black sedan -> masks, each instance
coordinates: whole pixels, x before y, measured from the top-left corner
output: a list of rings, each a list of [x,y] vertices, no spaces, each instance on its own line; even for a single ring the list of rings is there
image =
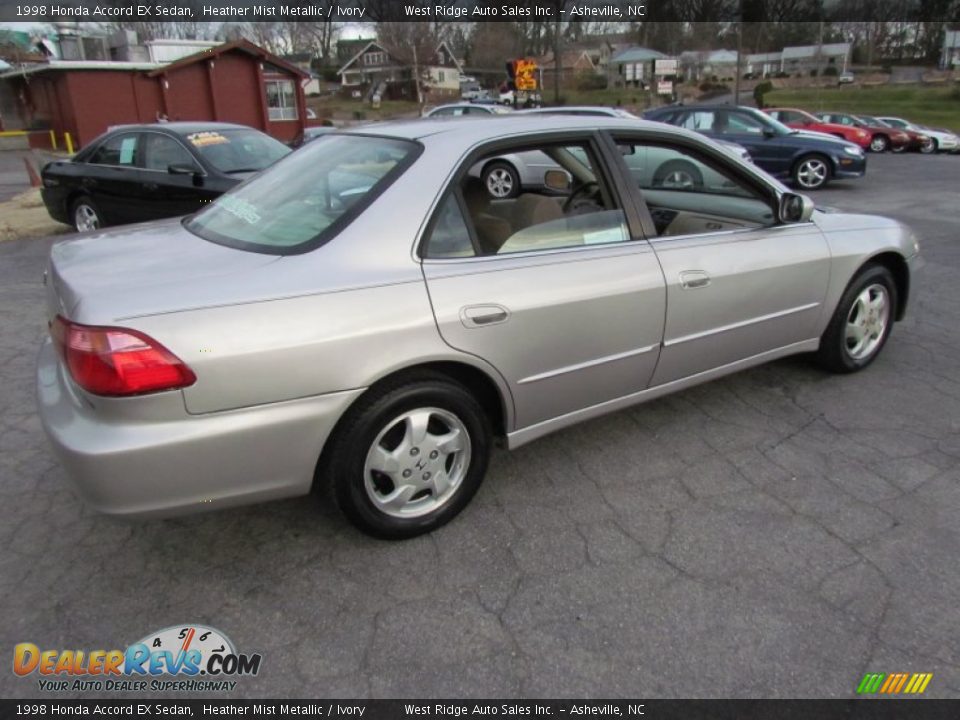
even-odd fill
[[[699,132],[715,139],[735,142],[745,147],[756,165],[775,177],[792,181],[803,190],[819,189],[833,179],[848,179],[862,177],[866,171],[866,156],[862,148],[852,143],[820,133],[794,130],[756,109],[729,105],[672,105],[651,110],[643,115],[647,119],[664,122]]]
[[[71,159],[51,162],[42,169],[42,198],[51,217],[83,231],[105,226],[144,221],[193,213],[255,172],[264,169],[291,151],[287,146],[257,130],[240,125],[206,122],[171,122],[167,123],[120,126],[97,138]]]

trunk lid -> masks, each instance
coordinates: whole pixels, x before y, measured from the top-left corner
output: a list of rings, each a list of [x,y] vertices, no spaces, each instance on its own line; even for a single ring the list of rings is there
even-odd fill
[[[206,241],[185,230],[177,218],[153,223],[95,231],[58,243],[52,248],[46,281],[48,313],[50,318],[59,313],[75,321],[88,324],[111,324],[126,318],[232,303],[241,298],[248,298],[255,285],[255,274],[258,269],[278,261],[280,257],[233,249]]]

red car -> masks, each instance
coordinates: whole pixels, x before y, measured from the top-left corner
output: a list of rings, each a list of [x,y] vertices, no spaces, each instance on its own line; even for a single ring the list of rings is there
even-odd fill
[[[871,133],[863,129],[856,127],[826,122],[805,111],[792,108],[765,108],[765,112],[789,127],[802,130],[818,132],[836,136],[858,145],[864,149],[870,149],[872,137]]]
[[[872,135],[870,149],[875,152],[883,152],[889,149],[895,152],[900,152],[911,147],[915,140],[908,131],[890,126],[877,119],[867,116],[855,115],[848,113],[822,112],[816,114],[821,120],[826,122],[860,128],[869,131]],[[922,140],[917,139],[917,150],[922,144]]]

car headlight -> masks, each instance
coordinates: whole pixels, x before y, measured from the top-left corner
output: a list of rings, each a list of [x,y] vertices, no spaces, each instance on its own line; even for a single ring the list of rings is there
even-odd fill
[[[844,152],[850,155],[861,157],[863,153],[862,149],[856,146],[844,146]]]

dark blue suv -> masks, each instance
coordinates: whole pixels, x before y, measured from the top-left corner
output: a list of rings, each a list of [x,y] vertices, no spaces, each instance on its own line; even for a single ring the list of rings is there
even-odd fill
[[[816,133],[792,129],[756,109],[730,105],[672,105],[647,111],[644,115],[646,119],[663,122],[696,131],[715,139],[735,142],[747,148],[755,164],[775,177],[791,180],[803,190],[819,189],[833,179],[861,178],[866,172],[866,155],[859,146],[840,139]]]

